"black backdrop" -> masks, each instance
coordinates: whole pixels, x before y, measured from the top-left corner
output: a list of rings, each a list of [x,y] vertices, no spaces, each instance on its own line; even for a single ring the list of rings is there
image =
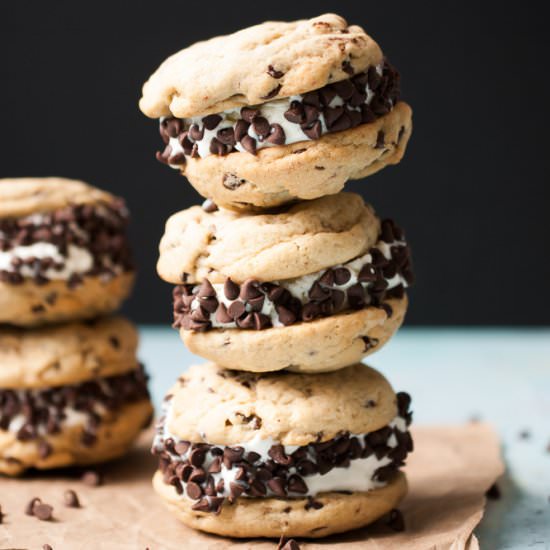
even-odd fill
[[[405,229],[413,246],[418,283],[411,294],[412,306],[407,320],[414,324],[537,324],[549,323],[550,285],[548,146],[548,34],[546,17],[529,7],[536,3],[410,1],[376,2],[310,0],[266,2],[53,1],[0,1],[0,176],[57,175],[80,178],[125,196],[133,212],[132,236],[140,270],[138,286],[125,310],[140,322],[170,322],[170,288],[155,277],[156,248],[167,215],[199,201],[199,197],[181,176],[153,160],[159,141],[156,123],[141,115],[137,107],[141,84],[167,55],[195,41],[269,19],[294,19],[334,11],[367,28],[401,72],[404,96],[415,109],[415,130],[404,162],[364,181],[348,183],[349,190],[359,191],[373,203],[381,215],[394,217]]]

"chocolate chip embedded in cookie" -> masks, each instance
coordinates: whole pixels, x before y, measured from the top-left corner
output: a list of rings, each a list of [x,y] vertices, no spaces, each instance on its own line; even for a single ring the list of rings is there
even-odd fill
[[[16,475],[29,468],[45,469],[76,464],[89,464],[115,458],[125,453],[153,413],[147,388],[147,377],[136,359],[137,336],[135,328],[123,318],[101,319],[94,323],[79,323],[29,330],[9,328],[0,328],[0,460],[0,474]]]
[[[78,181],[56,178],[0,179],[0,323],[27,326],[83,318],[89,318],[114,311],[127,296],[133,284],[134,269],[126,234],[128,212],[122,200]]]
[[[219,534],[238,537],[275,537],[282,532],[289,536],[320,537],[366,525],[394,508],[406,492],[406,481],[400,469],[413,446],[408,427],[411,421],[410,398],[406,393],[395,394],[383,375],[363,365],[356,365],[325,375],[270,374],[261,376],[224,370],[212,364],[193,366],[171,390],[164,403],[164,415],[158,425],[153,451],[159,458],[159,469],[154,479],[154,487],[180,520],[192,527]]]
[[[158,270],[162,278],[178,285],[174,290],[174,313],[175,325],[190,350],[228,368],[260,372],[285,369],[306,372],[331,370],[343,367],[380,348],[402,323],[407,305],[405,290],[413,281],[410,251],[402,230],[391,220],[380,221],[357,194],[340,193],[271,212],[254,215],[223,210],[211,212],[195,207],[174,215],[168,222],[160,247]]]
[[[163,151],[157,153],[158,160],[181,170],[200,193],[226,208],[247,209],[272,207],[295,199],[310,199],[340,191],[347,179],[364,177],[401,160],[412,128],[410,107],[400,101],[400,75],[384,57],[378,45],[359,26],[349,26],[343,18],[327,13],[316,18],[288,23],[268,22],[225,36],[198,43],[177,53],[164,62],[144,86],[140,107],[147,116],[160,119],[160,133],[165,145]]]

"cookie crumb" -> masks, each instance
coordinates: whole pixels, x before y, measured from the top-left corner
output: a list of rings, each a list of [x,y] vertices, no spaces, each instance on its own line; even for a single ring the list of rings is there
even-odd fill
[[[66,506],[72,508],[79,508],[80,504],[78,496],[74,490],[68,490],[64,492],[64,501]]]
[[[100,473],[94,470],[88,470],[83,473],[81,477],[81,481],[86,485],[92,487],[97,487],[103,485],[103,479]]]
[[[501,497],[501,492],[499,487],[496,482],[486,491],[485,495],[488,499],[493,500],[499,500]]]
[[[405,529],[405,524],[403,515],[398,509],[394,509],[390,511],[388,519],[386,523],[391,530],[398,532],[403,532]]]

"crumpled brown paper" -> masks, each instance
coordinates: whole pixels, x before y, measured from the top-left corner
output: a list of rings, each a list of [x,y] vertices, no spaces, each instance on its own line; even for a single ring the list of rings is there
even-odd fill
[[[270,540],[232,540],[203,534],[184,527],[167,512],[151,487],[150,480],[155,464],[148,451],[150,435],[146,433],[139,448],[125,459],[101,468],[105,475],[105,484],[100,487],[86,487],[76,476],[66,472],[35,475],[22,479],[0,479],[0,505],[5,516],[0,528],[0,549],[41,549],[43,544],[50,544],[54,550],[129,550],[234,549],[275,550],[277,542]],[[503,471],[497,434],[486,424],[469,424],[455,427],[418,427],[413,429],[415,449],[406,468],[410,486],[410,493],[400,507],[405,516],[406,532],[394,533],[382,524],[317,541],[300,541],[300,547],[307,550],[337,548],[344,550],[427,549],[476,550],[479,546],[472,532],[482,517],[486,491]],[[54,507],[54,522],[44,522],[24,514],[26,504],[32,497],[38,497]],[[75,489],[83,506],[78,509],[64,507],[63,494],[66,489]]]

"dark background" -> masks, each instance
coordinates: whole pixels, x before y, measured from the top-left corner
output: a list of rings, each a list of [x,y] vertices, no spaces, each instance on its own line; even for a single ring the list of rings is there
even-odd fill
[[[366,28],[401,72],[404,98],[413,105],[415,128],[404,162],[363,181],[349,183],[347,189],[361,192],[383,216],[392,216],[406,231],[413,248],[418,283],[412,292],[408,324],[547,324],[550,320],[550,233],[548,165],[548,42],[547,17],[530,7],[536,3],[409,1],[377,2],[341,1],[169,2],[147,1],[119,2],[30,1],[0,2],[0,177],[61,175],[78,178],[125,196],[133,213],[132,237],[140,269],[139,283],[125,310],[140,322],[170,323],[170,288],[155,276],[157,246],[167,215],[202,200],[180,175],[153,160],[160,143],[156,122],[143,117],[137,106],[142,83],[165,57],[195,41],[269,19],[292,20],[335,11]]]

